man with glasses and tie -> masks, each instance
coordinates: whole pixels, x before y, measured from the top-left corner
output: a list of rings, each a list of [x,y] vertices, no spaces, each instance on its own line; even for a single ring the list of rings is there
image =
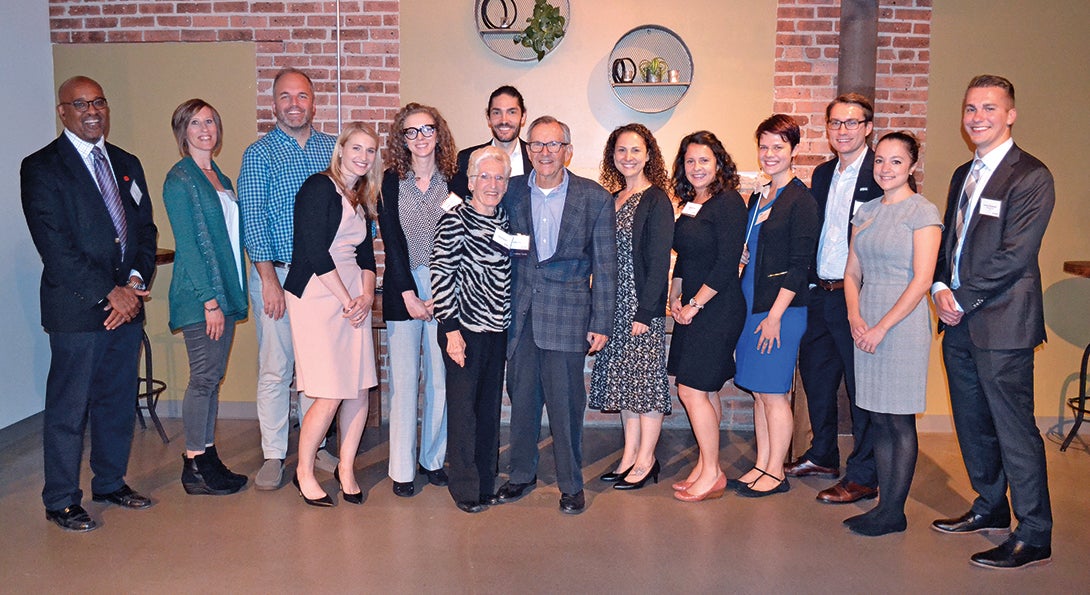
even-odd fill
[[[524,250],[513,254],[512,321],[509,330],[507,380],[511,404],[511,464],[509,480],[498,492],[499,502],[516,501],[536,487],[539,437],[543,404],[548,414],[562,514],[579,514],[586,508],[582,472],[582,436],[586,394],[584,376],[585,355],[599,351],[609,338],[615,309],[617,256],[615,215],[612,197],[596,182],[574,175],[565,168],[573,153],[569,127],[550,116],[541,116],[528,129],[528,145],[533,172],[512,179],[502,204],[508,213],[512,233],[525,241]]]
[[[93,500],[139,510],[153,505],[151,500],[130,488],[125,481],[133,434],[138,362],[144,316],[142,298],[148,295],[145,283],[154,273],[157,234],[143,170],[138,158],[105,141],[110,127],[110,108],[100,84],[89,78],[77,75],[59,87],[57,113],[66,129],[56,140],[23,160],[21,170],[21,199],[29,230],[43,263],[40,294],[42,326],[49,335],[51,362],[47,380],[43,430],[45,484],[42,493],[47,519],[68,531],[87,532],[98,526],[81,505],[80,473],[85,429],[90,424]]]
[[[818,166],[812,174],[812,194],[818,202],[822,226],[815,260],[811,272],[807,327],[800,346],[799,371],[805,391],[812,432],[811,446],[803,455],[785,467],[785,474],[796,477],[816,476],[835,479],[839,476],[840,456],[838,441],[838,394],[841,381],[845,384],[851,408],[853,447],[847,459],[845,473],[836,484],[818,493],[817,500],[839,505],[877,496],[877,476],[868,415],[855,405],[854,344],[847,316],[843,279],[852,229],[850,221],[859,205],[882,196],[882,190],[874,180],[873,171],[874,152],[866,142],[873,129],[873,108],[869,99],[857,93],[848,93],[835,98],[826,108],[826,126],[829,143],[838,156]]]
[[[944,336],[942,345],[956,433],[972,489],[978,494],[969,511],[957,518],[936,520],[931,527],[942,533],[961,534],[1009,531],[1012,504],[1019,525],[1002,545],[970,556],[971,564],[988,568],[1018,568],[1050,561],[1052,520],[1043,441],[1034,418],[1034,349],[1046,340],[1038,253],[1055,201],[1054,179],[1045,165],[1013,143],[1012,127],[1017,117],[1014,86],[1005,77],[981,74],[971,81],[964,97],[962,123],[966,135],[975,147],[974,159],[958,168],[952,178],[932,294]]]

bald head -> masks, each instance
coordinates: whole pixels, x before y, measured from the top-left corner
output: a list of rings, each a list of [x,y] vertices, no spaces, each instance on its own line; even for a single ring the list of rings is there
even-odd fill
[[[62,83],[58,90],[58,98],[57,113],[66,128],[85,142],[96,143],[109,133],[109,110],[102,87],[94,80],[85,76],[75,76]]]

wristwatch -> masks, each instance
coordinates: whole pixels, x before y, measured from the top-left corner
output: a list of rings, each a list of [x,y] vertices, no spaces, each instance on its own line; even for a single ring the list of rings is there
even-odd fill
[[[696,302],[695,298],[691,298],[688,303],[688,305],[693,307],[697,309],[698,310],[702,310],[704,306],[704,305],[697,302]]]

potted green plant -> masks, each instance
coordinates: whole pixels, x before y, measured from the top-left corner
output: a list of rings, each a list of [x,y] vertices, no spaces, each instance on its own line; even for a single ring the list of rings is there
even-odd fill
[[[646,83],[658,83],[663,81],[667,75],[669,67],[668,63],[660,57],[655,57],[650,60],[642,60],[639,65],[639,70]]]
[[[527,26],[523,31],[513,37],[513,42],[529,48],[535,52],[538,61],[542,60],[547,53],[552,50],[565,33],[565,18],[561,16],[559,8],[551,5],[547,0],[536,0],[532,16],[527,19]]]

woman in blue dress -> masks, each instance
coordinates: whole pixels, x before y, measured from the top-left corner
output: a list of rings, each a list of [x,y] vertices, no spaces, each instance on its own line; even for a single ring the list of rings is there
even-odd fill
[[[782,471],[793,430],[793,419],[789,394],[792,385],[799,344],[805,330],[808,269],[814,258],[820,228],[816,202],[805,185],[793,175],[792,164],[800,139],[799,125],[788,115],[774,114],[759,125],[756,132],[759,165],[772,181],[750,197],[746,236],[742,259],[742,288],[747,307],[747,318],[736,349],[736,385],[754,394],[754,418],[757,452],[755,467],[730,484],[741,496],[758,497],[787,491],[791,488]]]

